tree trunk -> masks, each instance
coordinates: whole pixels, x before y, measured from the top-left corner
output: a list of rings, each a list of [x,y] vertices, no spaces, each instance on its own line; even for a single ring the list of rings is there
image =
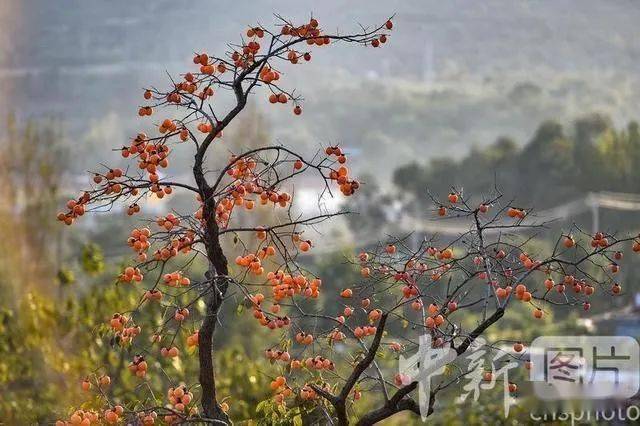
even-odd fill
[[[224,414],[217,403],[216,394],[215,378],[213,360],[213,336],[217,319],[217,314],[219,307],[215,300],[216,297],[212,294],[207,300],[206,314],[199,332],[199,364],[200,370],[199,375],[199,379],[202,391],[202,399],[201,401],[204,417],[223,420]]]
[[[215,379],[213,353],[213,337],[220,309],[229,284],[227,260],[220,245],[219,236],[219,229],[215,219],[215,202],[210,194],[207,194],[203,208],[203,216],[206,220],[205,239],[206,252],[209,259],[209,269],[206,274],[206,279],[210,286],[210,291],[206,298],[206,313],[199,331],[199,378],[202,394],[201,403],[204,417],[221,421],[225,423],[230,423],[228,416],[222,410],[217,401]]]
[[[349,424],[348,417],[346,411],[346,402],[343,400],[341,400],[336,404],[334,406],[336,413],[338,424],[340,426],[348,426]]]

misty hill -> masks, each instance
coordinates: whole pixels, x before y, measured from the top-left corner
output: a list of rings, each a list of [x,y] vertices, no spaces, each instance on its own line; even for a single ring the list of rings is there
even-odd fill
[[[463,155],[473,144],[487,145],[503,134],[521,141],[533,132],[540,121],[551,118],[567,122],[584,113],[596,111],[610,115],[619,124],[638,116],[640,53],[638,21],[640,6],[633,2],[582,1],[490,2],[450,1],[329,1],[312,4],[314,13],[327,28],[354,29],[354,22],[369,23],[382,21],[389,13],[398,13],[391,43],[381,51],[347,46],[316,52],[312,66],[300,68],[285,78],[295,87],[299,87],[307,100],[303,117],[295,122],[288,111],[271,109],[258,97],[255,104],[268,114],[274,138],[285,143],[311,146],[321,142],[341,142],[361,156],[360,167],[380,166],[388,172],[396,165],[436,154]],[[272,11],[303,20],[309,15],[311,5],[289,0],[261,1],[158,0],[154,2],[45,0],[6,0],[0,11],[0,23],[11,31],[0,43],[0,86],[5,101],[0,103],[0,114],[14,109],[20,117],[54,115],[66,121],[70,138],[83,149],[88,163],[95,144],[115,145],[140,127],[135,113],[143,85],[166,83],[166,73],[182,73],[191,66],[191,53],[198,50],[221,51],[227,41],[235,41],[247,23],[272,23]]]

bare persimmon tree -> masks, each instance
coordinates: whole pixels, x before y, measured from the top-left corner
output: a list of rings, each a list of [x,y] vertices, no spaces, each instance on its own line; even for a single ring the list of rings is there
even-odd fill
[[[434,412],[438,393],[454,385],[460,386],[469,372],[452,360],[449,375],[435,378],[430,388],[429,403],[421,413],[416,393],[419,383],[409,375],[383,368],[379,363],[390,354],[415,353],[420,347],[420,336],[429,336],[430,348],[451,348],[456,358],[476,345],[484,332],[500,321],[509,307],[522,302],[530,311],[532,321],[543,321],[554,306],[589,310],[595,299],[620,295],[622,290],[616,279],[623,257],[623,246],[630,245],[633,252],[640,252],[640,237],[619,236],[602,232],[588,234],[575,225],[557,237],[552,249],[546,252],[530,242],[549,228],[551,224],[535,218],[534,212],[503,201],[503,195],[496,189],[482,201],[474,203],[455,188],[443,202],[431,197],[437,207],[433,212],[436,217],[453,218],[468,225],[468,231],[445,241],[425,237],[416,243],[414,238],[406,237],[377,244],[372,250],[361,252],[352,262],[360,268],[362,280],[341,291],[343,310],[334,314],[309,312],[292,303],[300,317],[326,320],[326,329],[316,332],[316,341],[326,341],[325,350],[333,356],[328,368],[340,372],[329,379],[317,377],[306,384],[312,398],[323,398],[332,408],[337,424],[346,425],[353,417],[348,410],[366,391],[382,395],[382,404],[354,420],[359,425],[371,425],[402,411],[428,416]],[[507,357],[528,370],[531,366],[526,341],[516,340],[509,349],[496,345],[503,342],[486,342],[484,346]],[[324,369],[328,365],[317,356],[300,361],[293,359],[292,368]],[[347,353],[331,350],[333,344],[352,340],[356,342]],[[480,381],[496,382],[490,367],[483,370]],[[503,380],[505,393],[516,394],[518,384]],[[323,353],[320,344],[313,353]],[[470,318],[478,318],[470,328]],[[296,338],[306,342],[303,335]]]
[[[531,234],[545,231],[545,224],[534,221],[532,211],[515,207],[497,192],[476,203],[459,190],[453,190],[445,200],[436,202],[436,216],[455,216],[469,224],[468,231],[447,242],[426,237],[412,245],[407,237],[383,242],[352,259],[362,278],[360,282],[346,283],[332,305],[316,307],[323,281],[302,266],[298,255],[314,248],[305,230],[338,214],[319,209],[315,215],[305,216],[294,208],[296,198],[286,191],[300,174],[315,174],[325,196],[337,188],[348,197],[361,185],[348,174],[346,153],[334,145],[309,157],[282,145],[263,146],[234,153],[211,172],[205,162],[214,144],[258,89],[265,89],[271,104],[291,104],[295,115],[302,114],[301,97],[282,87],[280,63],[300,64],[311,60],[310,48],[342,42],[378,47],[386,42],[393,21],[350,34],[324,33],[315,18],[300,26],[279,17],[277,32],[260,25],[248,29],[244,40],[220,57],[199,53],[193,58],[198,70],[186,73],[167,90],[151,88],[143,93],[149,104],[141,107],[138,114],[145,118],[161,107],[170,107],[180,114],[177,118],[160,118],[157,135],[138,134],[120,153],[136,163],[130,169],[106,168],[93,173],[93,187],[67,203],[68,210],[58,214],[59,220],[70,225],[87,211],[111,209],[116,203],[124,203],[128,215],[139,215],[146,199],[170,197],[174,191],[192,192],[195,208],[154,218],[151,225],[133,228],[127,243],[135,254],[135,262],[123,269],[118,283],[138,289],[141,301],[129,311],[114,314],[109,323],[117,343],[137,350],[129,366],[131,373],[142,379],[152,370],[146,357],[177,358],[185,348],[198,349],[199,378],[167,390],[167,406],[116,405],[103,390],[110,382],[109,376],[92,374],[81,383],[85,391],[95,389],[106,405],[104,412],[76,410],[67,421],[72,424],[111,423],[154,424],[157,419],[171,424],[189,422],[230,423],[225,406],[216,393],[216,373],[212,356],[215,329],[223,306],[241,298],[257,322],[279,336],[263,348],[275,371],[271,385],[274,395],[270,402],[281,409],[275,415],[282,416],[286,407],[299,407],[320,417],[316,422],[371,425],[402,411],[420,412],[415,392],[419,384],[382,364],[385,353],[409,353],[419,345],[419,336],[428,334],[434,347],[449,347],[461,356],[515,304],[522,303],[531,308],[532,320],[543,321],[550,305],[589,309],[593,297],[614,296],[622,292],[615,279],[623,258],[621,246],[631,242],[633,251],[640,251],[640,240],[603,233],[588,235],[575,226],[559,236],[550,252],[530,248]],[[188,149],[189,144],[195,152],[191,179],[180,181],[164,176],[174,149]],[[249,224],[238,222],[238,210],[254,211],[262,205],[282,212],[269,223]],[[162,324],[138,324],[139,313],[151,303],[160,303],[163,311]],[[434,385],[425,416],[433,412],[439,392],[465,378],[463,371]],[[381,402],[379,407],[361,413],[353,407],[364,393]],[[226,239],[235,241],[244,249],[231,266],[227,261]],[[526,366],[526,342],[514,342],[512,357]],[[204,277],[188,276],[194,262],[203,260],[208,267]],[[234,101],[227,110],[216,100],[228,92]],[[201,300],[207,305],[203,316],[193,309]],[[479,320],[470,328],[468,319],[475,315]],[[504,383],[510,392],[515,391],[516,383]]]
[[[194,416],[212,421],[229,422],[228,416],[218,400],[212,351],[218,315],[231,286],[259,307],[264,297],[256,291],[268,284],[274,287],[273,301],[294,297],[317,298],[322,281],[300,267],[297,258],[299,253],[309,251],[314,244],[304,235],[304,229],[338,215],[319,208],[317,215],[305,216],[292,207],[296,199],[285,190],[301,174],[314,174],[323,187],[321,198],[337,189],[347,197],[357,191],[360,184],[349,175],[346,156],[337,145],[308,156],[281,145],[269,145],[235,153],[224,159],[214,158],[222,166],[214,172],[207,169],[206,161],[216,140],[245,107],[249,98],[261,88],[272,104],[291,105],[294,116],[302,113],[301,97],[283,86],[281,68],[283,63],[302,64],[311,61],[311,50],[341,42],[381,48],[393,26],[391,18],[374,27],[361,27],[353,33],[324,32],[315,17],[300,25],[278,16],[278,23],[273,29],[260,25],[250,27],[239,44],[229,45],[229,50],[219,57],[198,52],[193,59],[196,70],[184,74],[166,90],[151,88],[144,91],[145,105],[138,110],[139,117],[157,116],[156,111],[164,107],[173,110],[170,117],[160,117],[156,123],[158,133],[153,135],[140,133],[121,149],[122,156],[132,161],[134,165],[126,169],[105,167],[93,173],[93,186],[67,203],[67,211],[59,213],[58,219],[69,225],[86,212],[108,210],[122,202],[130,216],[141,214],[146,198],[167,198],[176,191],[191,192],[197,205],[192,211],[173,212],[153,220],[154,225],[137,227],[131,231],[128,244],[135,254],[135,263],[125,268],[118,279],[119,283],[128,283],[140,289],[140,303],[129,312],[113,314],[110,325],[120,345],[145,348],[131,360],[130,371],[143,379],[149,367],[145,358],[153,351],[144,347],[139,335],[150,334],[159,355],[170,358],[179,357],[179,338],[197,318],[189,311],[200,299],[206,302],[206,310],[197,329],[186,338],[186,346],[199,346],[199,396],[196,400],[188,387],[178,387],[169,391],[170,407],[146,407],[140,410],[126,410],[107,401],[109,408],[102,414],[107,422],[114,423],[124,418],[149,424],[161,413],[167,422],[179,422]],[[286,219],[248,226],[233,226],[238,209],[255,210],[260,204],[285,211]],[[192,178],[180,181],[166,177],[173,149],[188,149],[189,144],[194,151]],[[245,246],[245,254],[236,259],[239,273],[232,274],[223,248],[225,236],[242,242],[248,233],[258,243],[254,247]],[[148,303],[160,303],[166,308],[163,324],[159,329],[136,322],[137,315]],[[269,314],[258,309],[256,316],[264,327],[287,330],[292,319],[274,306]],[[204,277],[188,277],[186,272],[199,256],[205,259],[208,269]],[[88,377],[81,385],[86,390],[108,386],[109,376]],[[68,420],[72,423],[97,420],[99,416],[91,411],[77,411]],[[226,93],[231,93],[232,105],[226,108],[223,100]],[[179,171],[172,171],[172,175],[184,175]],[[274,271],[264,271],[275,265]],[[189,297],[187,304],[179,302]]]

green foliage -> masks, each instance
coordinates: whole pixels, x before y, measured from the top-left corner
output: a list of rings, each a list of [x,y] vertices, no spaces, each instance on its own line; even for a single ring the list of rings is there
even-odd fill
[[[268,374],[270,369],[264,358],[253,359],[247,356],[244,350],[240,347],[233,345],[218,353],[216,357],[216,364],[220,373],[217,383],[218,387],[218,393],[223,396],[222,400],[230,405],[230,416],[238,421],[253,419],[259,412],[259,402],[269,400],[271,395],[269,384],[271,380]]]
[[[271,399],[260,402],[256,407],[256,413],[259,418],[258,425],[270,425],[287,426],[295,424],[293,419],[297,416],[292,415],[292,410],[287,410],[286,407],[280,404],[277,404]],[[301,424],[301,420],[300,422],[297,424]]]
[[[64,267],[61,267],[58,271],[56,279],[61,286],[66,286],[74,283],[75,281],[75,275],[72,269]]]
[[[92,276],[97,275],[103,272],[105,266],[104,261],[104,257],[103,253],[101,249],[97,244],[93,243],[88,243],[83,247],[82,251],[81,262],[83,271]]]

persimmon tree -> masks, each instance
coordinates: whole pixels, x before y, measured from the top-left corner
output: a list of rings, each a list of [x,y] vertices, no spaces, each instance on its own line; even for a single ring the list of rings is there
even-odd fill
[[[434,347],[449,347],[462,356],[486,330],[500,322],[507,309],[520,302],[531,308],[531,321],[545,321],[551,307],[589,309],[594,298],[622,294],[617,279],[625,243],[640,252],[640,240],[604,232],[589,235],[576,226],[559,235],[549,253],[530,247],[531,236],[545,231],[545,223],[536,223],[531,210],[516,207],[496,191],[476,202],[456,188],[443,200],[435,200],[434,215],[468,221],[468,231],[449,241],[425,238],[413,245],[408,238],[391,239],[357,255],[352,262],[360,271],[361,281],[342,284],[336,303],[319,306],[322,280],[300,264],[300,254],[314,249],[308,228],[342,213],[323,211],[307,216],[297,212],[291,183],[304,174],[316,176],[325,196],[338,189],[345,197],[354,194],[360,186],[347,169],[347,153],[333,145],[309,157],[283,145],[267,145],[234,153],[210,171],[205,162],[215,144],[224,144],[223,132],[246,105],[249,97],[261,90],[272,105],[291,104],[294,115],[302,114],[301,97],[282,86],[280,65],[286,62],[295,65],[311,61],[310,49],[340,42],[376,47],[383,46],[393,25],[391,19],[373,28],[362,27],[354,34],[324,33],[314,18],[300,26],[281,18],[275,32],[261,25],[247,29],[245,38],[222,56],[194,55],[195,70],[185,74],[167,90],[151,88],[143,92],[148,104],[139,108],[140,117],[156,116],[161,107],[173,108],[179,117],[159,117],[156,135],[139,134],[119,151],[135,165],[124,169],[106,167],[93,173],[93,187],[67,203],[67,210],[58,214],[59,221],[70,224],[88,211],[102,211],[122,202],[128,215],[142,214],[146,198],[169,198],[176,190],[193,193],[194,208],[172,212],[134,227],[127,242],[136,259],[118,276],[118,285],[130,286],[140,293],[139,303],[127,312],[115,313],[108,322],[117,344],[136,351],[128,369],[143,382],[148,375],[167,373],[157,366],[197,349],[200,375],[168,389],[164,405],[137,392],[132,402],[119,405],[105,391],[111,379],[99,371],[87,375],[80,386],[88,392],[95,391],[105,406],[104,411],[78,410],[59,424],[89,424],[100,421],[150,424],[195,422],[228,423],[227,405],[216,392],[216,371],[213,364],[214,334],[223,305],[240,302],[261,326],[274,331],[274,341],[265,343],[264,354],[271,362],[272,413],[282,423],[288,408],[320,416],[319,422],[372,424],[404,411],[420,413],[415,393],[418,383],[391,370],[381,362],[388,354],[411,353],[418,345],[420,335],[429,335]],[[195,151],[191,179],[182,181],[165,177],[174,148]],[[238,210],[254,211],[262,207],[275,209],[271,223],[240,223]],[[427,414],[434,412],[438,393],[464,379],[464,372],[433,385]],[[159,324],[138,324],[141,311],[159,303],[163,317]],[[527,367],[526,342],[513,342],[512,357]],[[381,404],[361,414],[353,407],[366,394]],[[205,276],[190,276],[191,267],[200,260],[208,266]],[[244,250],[230,265],[226,256],[231,242]],[[229,93],[234,99],[227,111],[219,98]],[[517,391],[516,383],[504,383],[510,393]],[[195,308],[202,300],[206,307],[202,316]],[[477,322],[470,328],[468,319],[477,315]],[[265,406],[260,413],[268,418]]]
[[[356,256],[353,262],[360,270],[362,281],[340,291],[344,309],[332,314],[306,310],[293,303],[300,317],[326,320],[325,329],[315,332],[315,341],[324,342],[325,350],[332,360],[328,364],[318,356],[292,361],[292,371],[304,365],[310,370],[335,369],[340,373],[329,378],[317,377],[307,383],[307,398],[325,400],[339,424],[349,424],[349,408],[367,392],[383,395],[381,405],[355,419],[358,425],[371,425],[404,410],[427,416],[434,412],[438,393],[455,385],[460,386],[469,373],[456,358],[446,377],[435,378],[430,391],[428,408],[421,413],[416,393],[419,383],[408,375],[380,367],[389,354],[411,354],[420,348],[420,336],[428,335],[433,348],[451,348],[459,357],[479,344],[478,338],[501,321],[506,311],[515,304],[524,304],[530,312],[532,322],[545,320],[554,308],[589,310],[597,300],[622,294],[622,288],[616,279],[624,257],[623,248],[631,248],[633,252],[640,252],[640,237],[620,236],[605,232],[589,234],[575,225],[557,237],[552,249],[547,252],[531,243],[534,237],[542,237],[551,224],[536,219],[532,210],[513,206],[513,202],[504,202],[498,190],[475,204],[455,188],[443,201],[430,197],[436,206],[433,215],[444,219],[453,217],[468,224],[468,231],[446,241],[425,237],[416,244],[408,237],[382,242]],[[526,341],[510,341],[511,349],[504,350],[504,342],[489,342],[484,345],[491,351],[502,353],[528,370],[531,366]],[[348,353],[331,349],[336,342],[355,342]],[[517,383],[504,380],[505,393],[517,394]],[[490,368],[483,371],[482,380],[493,383],[496,379]],[[276,385],[279,390],[287,383],[284,376]],[[305,335],[295,337],[307,345]],[[470,328],[469,317],[478,319]],[[313,351],[322,353],[321,344]]]
[[[110,210],[117,204],[123,204],[129,216],[144,214],[144,200],[168,198],[176,191],[192,192],[195,208],[171,212],[134,228],[127,242],[135,259],[118,277],[118,285],[129,285],[140,291],[140,302],[128,312],[115,313],[108,323],[119,346],[136,348],[139,352],[131,361],[128,369],[142,380],[151,373],[148,358],[177,358],[187,348],[198,347],[199,377],[189,384],[172,387],[168,392],[168,407],[145,406],[143,401],[128,408],[113,403],[104,391],[111,379],[103,374],[92,374],[82,381],[82,388],[87,391],[96,390],[109,407],[102,413],[78,409],[68,420],[72,425],[103,420],[111,424],[122,420],[152,424],[160,414],[166,422],[177,423],[193,417],[224,423],[230,421],[216,393],[216,373],[212,357],[214,333],[222,305],[240,295],[255,305],[255,315],[261,325],[287,333],[292,325],[292,318],[279,308],[277,302],[289,298],[318,298],[322,281],[300,266],[298,259],[300,253],[312,250],[313,244],[305,229],[343,213],[331,213],[321,209],[315,215],[305,216],[295,208],[295,197],[290,194],[293,182],[300,175],[314,175],[323,188],[321,198],[339,190],[345,197],[354,194],[360,186],[347,169],[347,154],[338,146],[331,146],[310,156],[281,145],[267,145],[230,154],[227,158],[209,158],[213,145],[223,143],[223,132],[245,107],[250,97],[260,93],[272,104],[290,107],[294,115],[302,115],[302,96],[284,86],[281,68],[288,63],[301,65],[312,60],[312,50],[346,42],[376,48],[384,45],[393,26],[391,18],[374,27],[361,26],[353,33],[325,32],[315,18],[299,25],[279,16],[274,28],[258,25],[249,27],[238,44],[230,44],[227,52],[219,56],[198,52],[193,57],[194,69],[182,75],[166,89],[148,88],[142,93],[146,103],[137,110],[140,117],[155,119],[157,134],[140,133],[118,151],[133,164],[127,168],[103,167],[92,172],[92,187],[66,203],[67,210],[58,213],[58,220],[69,225],[87,212]],[[262,224],[234,224],[238,210],[254,211],[261,205],[284,212],[284,216]],[[174,150],[192,149],[194,158],[189,180],[170,179],[168,174],[182,176],[181,170],[171,170],[170,163]],[[161,304],[163,313],[162,326],[137,323],[138,313],[152,303]],[[244,247],[244,254],[235,260],[236,268],[230,268],[224,248],[225,240],[233,240]],[[204,277],[189,277],[189,268],[202,258],[208,266]],[[261,309],[265,297],[258,291],[265,287],[272,289],[270,312]],[[201,319],[192,309],[201,299],[207,306]],[[207,160],[212,160],[220,166],[214,171],[208,169]]]

